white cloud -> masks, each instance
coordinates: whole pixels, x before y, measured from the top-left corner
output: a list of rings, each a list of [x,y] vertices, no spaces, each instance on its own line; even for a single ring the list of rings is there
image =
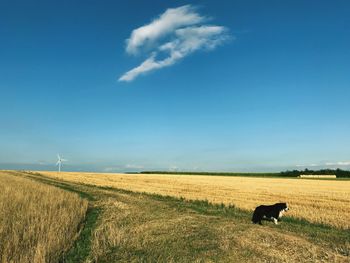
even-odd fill
[[[314,167],[319,166],[321,165],[315,164],[299,164],[295,166],[298,167]]]
[[[329,162],[324,165],[328,166],[350,166],[350,161],[340,161],[336,162]]]
[[[171,57],[169,57],[165,59],[160,61],[156,61],[155,58],[155,54],[153,54],[141,64],[137,67],[127,72],[122,76],[120,77],[119,81],[131,81],[137,77],[139,75],[153,70],[172,65],[176,60],[175,58]]]
[[[126,51],[130,54],[138,54],[140,50],[150,52],[147,59],[143,61],[140,65],[123,74],[118,81],[131,81],[141,74],[172,65],[188,55],[198,50],[211,50],[224,42],[230,38],[226,28],[222,26],[207,25],[200,24],[208,19],[195,12],[195,10],[191,5],[186,5],[178,8],[168,9],[157,19],[149,24],[133,30],[131,36],[127,41]],[[165,55],[164,59],[156,59],[161,55]]]
[[[172,165],[167,169],[172,172],[179,171],[179,167],[175,165]]]
[[[151,22],[151,23],[133,30],[130,37],[127,41],[126,51],[131,54],[136,54],[142,46],[148,45],[152,44],[160,38],[172,32],[177,28],[197,24],[206,20],[206,18],[201,16],[195,12],[195,10],[191,5],[186,5],[176,8],[169,8],[161,15],[156,19]]]
[[[122,170],[118,167],[105,167],[104,169],[103,167],[103,172],[119,172]]]
[[[144,167],[145,166],[133,164],[126,164],[125,167],[129,169],[143,169]]]
[[[123,165],[117,165],[106,167],[103,168],[103,171],[106,172],[123,172],[130,169],[143,169],[144,167],[145,166],[134,164],[127,164]]]
[[[339,161],[337,162],[329,162],[317,164],[297,164],[296,167],[321,167],[330,166],[334,167],[339,166],[350,166],[350,161]]]

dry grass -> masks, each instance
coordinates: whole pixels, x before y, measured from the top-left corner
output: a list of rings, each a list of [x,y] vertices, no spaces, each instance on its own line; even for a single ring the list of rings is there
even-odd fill
[[[297,218],[305,219],[311,222],[326,224],[344,229],[349,229],[350,208],[350,181],[293,179],[275,178],[256,178],[238,177],[177,175],[108,174],[96,173],[40,172],[44,175],[62,180],[99,186],[105,186],[141,192],[157,193],[163,195],[169,195],[193,200],[198,199],[207,200],[214,203],[218,203],[233,204],[241,209],[251,210],[258,205],[265,203],[288,202],[291,208],[287,215]]]
[[[289,263],[300,262],[349,262],[350,246],[348,232],[341,229],[316,225],[296,220],[285,220],[280,226],[268,223],[263,226],[250,223],[251,213],[241,210],[218,205],[212,205],[204,201],[198,201],[192,202],[177,198],[146,194],[108,188],[103,188],[66,182],[64,185],[66,189],[73,189],[78,192],[91,196],[90,206],[99,210],[98,218],[92,229],[92,235],[88,237],[87,257],[82,260],[77,260],[69,262],[215,262],[283,262]],[[39,174],[17,173],[45,183],[60,185],[63,181],[52,178],[44,177]],[[69,174],[70,178],[75,175],[75,181],[82,175],[75,174]],[[79,178],[86,184],[86,179]],[[130,178],[138,179],[135,175]],[[66,173],[59,176],[67,176]]]
[[[57,262],[62,255],[72,244],[77,235],[78,226],[84,217],[87,209],[87,201],[83,200],[76,194],[64,191],[54,187],[41,184],[25,178],[15,176],[0,170],[0,262],[21,262],[25,263],[30,262]]]
[[[155,198],[142,194],[138,195],[110,190],[100,190],[98,194],[102,197],[98,205],[103,207],[104,215],[100,217],[98,225],[93,234],[91,260],[93,262],[248,262],[348,262],[349,258],[343,254],[348,254],[350,244],[345,244],[336,239],[326,240],[323,233],[318,233],[316,229],[305,231],[307,227],[294,231],[298,227],[292,226],[292,231],[285,228],[286,224],[276,227],[272,223],[263,227],[251,224],[248,218],[234,214],[230,217],[220,213],[220,209],[216,210],[211,207],[200,207],[202,204],[194,204],[173,200],[169,198]],[[308,235],[317,234],[318,238],[314,239]],[[338,253],[340,248],[345,253]],[[331,232],[325,235],[330,236]]]

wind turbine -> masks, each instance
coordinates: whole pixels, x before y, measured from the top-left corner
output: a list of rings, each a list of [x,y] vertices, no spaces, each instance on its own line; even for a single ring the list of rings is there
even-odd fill
[[[58,162],[57,160],[56,167],[58,164],[58,172],[62,171],[61,170],[62,161],[63,162],[68,160],[61,158],[59,154],[57,154]]]

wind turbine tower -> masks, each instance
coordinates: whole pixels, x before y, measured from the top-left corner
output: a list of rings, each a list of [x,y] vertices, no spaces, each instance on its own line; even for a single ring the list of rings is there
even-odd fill
[[[57,160],[56,167],[58,164],[58,172],[62,171],[61,170],[62,161],[63,162],[68,160],[61,158],[59,154],[57,154],[58,162]]]

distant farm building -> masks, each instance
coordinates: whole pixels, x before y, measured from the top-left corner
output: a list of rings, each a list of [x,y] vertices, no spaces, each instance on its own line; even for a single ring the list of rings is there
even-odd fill
[[[301,174],[303,175],[299,175],[300,178],[336,178],[336,175],[307,175]]]

